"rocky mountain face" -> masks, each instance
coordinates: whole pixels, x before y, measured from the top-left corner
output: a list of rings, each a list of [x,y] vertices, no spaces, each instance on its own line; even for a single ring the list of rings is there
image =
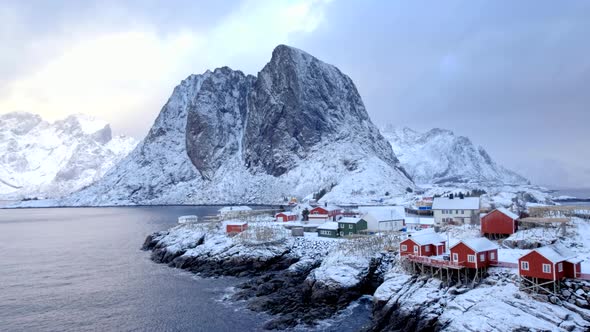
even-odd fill
[[[199,75],[191,75],[176,88],[158,117],[145,140],[112,172],[96,184],[62,202],[69,205],[215,203],[261,203],[280,202],[285,197],[304,197],[324,189],[330,190],[325,199],[334,202],[369,200],[385,193],[401,193],[414,185],[404,172],[390,146],[370,120],[353,82],[335,67],[324,63],[303,51],[280,44],[273,52],[271,60],[256,77],[225,67]]]
[[[383,131],[384,136],[389,140],[394,151],[403,166],[415,182],[421,184],[460,184],[471,183],[489,185],[515,185],[530,184],[527,179],[495,163],[486,151],[481,147],[475,146],[468,137],[456,136],[452,131],[436,128],[424,133],[420,133],[408,128],[396,128],[388,125]]]
[[[38,115],[21,112],[0,115],[0,199],[53,198],[68,194],[80,189],[99,179],[135,147],[136,141],[131,138],[122,136],[112,137],[111,127],[105,122],[83,115],[74,115],[52,123],[45,121]]]

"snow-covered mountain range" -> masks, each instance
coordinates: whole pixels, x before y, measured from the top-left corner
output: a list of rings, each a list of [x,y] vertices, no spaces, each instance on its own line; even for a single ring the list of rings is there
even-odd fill
[[[273,52],[271,60],[255,77],[224,67],[198,75],[191,75],[176,87],[146,137],[130,155],[98,182],[60,202],[66,205],[235,203],[272,203],[293,196],[305,197],[324,189],[330,190],[324,199],[332,202],[369,201],[386,193],[402,195],[413,183],[406,175],[390,146],[370,119],[352,80],[335,67],[325,63],[302,51],[288,46],[280,45]]]
[[[134,148],[137,142],[133,138],[121,136],[113,137],[109,124],[85,115],[73,115],[53,123],[46,122],[38,115],[21,112],[15,112],[0,115],[0,199],[46,198],[59,197],[80,189],[99,179]]]
[[[528,180],[496,163],[482,147],[475,146],[468,137],[454,135],[453,131],[435,128],[423,134],[408,128],[388,126],[382,130],[384,137],[389,140],[394,151],[403,166],[417,184],[480,184],[485,186],[510,185],[520,185],[529,184]]]

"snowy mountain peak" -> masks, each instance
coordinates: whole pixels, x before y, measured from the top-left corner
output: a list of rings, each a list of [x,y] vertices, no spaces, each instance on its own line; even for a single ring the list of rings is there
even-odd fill
[[[134,139],[121,136],[112,138],[111,128],[106,122],[84,115],[75,115],[50,123],[45,121],[38,115],[21,112],[0,115],[0,199],[18,199],[26,197],[57,197],[68,194],[97,180],[103,175],[117,162],[129,153],[137,143]]]
[[[475,183],[488,184],[529,184],[527,179],[495,163],[486,151],[481,147],[474,145],[470,139],[464,136],[457,136],[450,130],[435,128],[425,133],[420,133],[408,128],[395,128],[387,125],[384,130],[384,135],[390,142],[394,151],[400,160],[400,162],[416,183],[427,184]]]
[[[177,86],[144,140],[117,168],[96,184],[75,194],[63,203],[67,205],[217,203],[279,203],[286,197],[305,197],[321,190],[329,191],[324,197],[332,202],[372,200],[387,194],[406,193],[406,188],[414,186],[401,167],[389,144],[371,122],[352,80],[333,66],[326,64],[306,53],[291,47],[280,45],[273,52],[271,60],[255,77],[224,67],[198,75],[191,75]]]

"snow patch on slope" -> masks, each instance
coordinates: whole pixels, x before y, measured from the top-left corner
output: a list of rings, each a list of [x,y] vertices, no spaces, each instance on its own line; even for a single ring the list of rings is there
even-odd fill
[[[467,137],[455,135],[452,131],[436,128],[423,134],[408,128],[397,128],[389,126],[384,129],[383,134],[389,141],[400,162],[416,183],[427,184],[474,183],[492,185],[522,185],[530,183],[525,178],[495,163],[483,148],[475,146]]]
[[[112,137],[110,126],[105,122],[86,115],[73,115],[53,123],[46,122],[38,115],[21,112],[14,112],[0,115],[0,199],[20,199],[28,197],[43,197],[56,198],[89,185],[100,178],[135,147],[136,141],[132,138],[122,136]]]

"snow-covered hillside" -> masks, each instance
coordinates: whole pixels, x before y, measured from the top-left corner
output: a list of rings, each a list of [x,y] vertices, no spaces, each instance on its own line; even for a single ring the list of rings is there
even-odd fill
[[[122,136],[112,137],[110,126],[105,122],[83,115],[74,115],[52,123],[45,121],[38,115],[21,112],[0,115],[0,199],[45,198],[59,197],[87,186],[100,178],[135,147],[136,141],[132,138]]]
[[[467,183],[487,185],[519,185],[528,184],[528,180],[521,176],[495,163],[483,148],[475,146],[468,137],[456,136],[452,131],[435,128],[423,134],[408,128],[399,128],[388,126],[383,130],[383,134],[390,142],[395,153],[403,166],[417,184],[462,184]]]
[[[59,203],[65,205],[241,203],[275,203],[292,196],[306,197],[325,188],[328,192],[324,199],[334,202],[369,201],[386,193],[403,195],[408,187],[414,188],[412,181],[408,178],[388,143],[371,122],[352,80],[337,69],[298,49],[281,45],[273,51],[272,59],[255,78],[225,67],[199,75],[191,75],[177,86],[146,137],[133,152],[111,172],[96,184],[71,196]]]

